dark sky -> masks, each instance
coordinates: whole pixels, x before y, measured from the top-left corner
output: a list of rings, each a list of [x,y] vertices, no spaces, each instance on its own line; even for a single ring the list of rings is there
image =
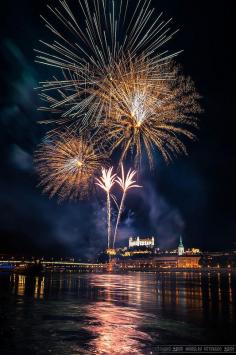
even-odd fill
[[[185,49],[177,61],[182,64],[185,74],[192,77],[201,96],[204,112],[200,118],[199,141],[188,145],[189,157],[180,157],[172,164],[167,166],[157,157],[158,163],[155,171],[151,176],[147,171],[142,181],[143,189],[130,194],[121,227],[121,244],[125,245],[130,234],[148,235],[155,234],[158,244],[162,247],[175,247],[181,232],[186,246],[196,246],[208,250],[236,247],[234,243],[236,234],[234,201],[235,177],[235,131],[234,127],[235,113],[235,83],[233,79],[235,64],[235,13],[231,1],[218,2],[210,0],[152,0],[158,14],[162,10],[166,19],[173,17],[173,29],[180,28],[180,31],[168,45],[171,51]],[[34,89],[39,81],[50,77],[49,69],[35,63],[33,48],[38,48],[38,39],[47,39],[48,32],[44,28],[39,16],[46,13],[46,2],[27,0],[3,0],[1,2],[0,77],[0,253],[36,254],[41,255],[91,255],[97,250],[105,246],[104,213],[100,195],[86,202],[57,204],[56,199],[49,200],[36,186],[37,180],[32,161],[32,153],[44,134],[43,127],[36,123],[44,114],[37,111],[40,101]]]

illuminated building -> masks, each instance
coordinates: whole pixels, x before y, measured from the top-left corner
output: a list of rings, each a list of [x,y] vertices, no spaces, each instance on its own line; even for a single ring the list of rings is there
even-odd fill
[[[169,255],[167,256],[157,256],[149,258],[144,258],[133,260],[129,259],[120,261],[120,268],[123,269],[139,270],[162,269],[186,269],[199,268],[200,266],[199,264],[200,256],[187,256]]]
[[[178,268],[198,268],[200,267],[199,263],[200,259],[200,256],[180,256],[179,258],[178,256],[177,262]]]
[[[180,256],[184,254],[184,247],[182,242],[182,238],[180,235],[180,239],[178,249],[178,255]]]
[[[106,253],[111,256],[113,256],[117,254],[117,253],[116,249],[114,249],[110,248],[106,250]]]
[[[187,255],[194,255],[201,254],[201,250],[198,248],[193,248],[185,250],[184,254]]]
[[[143,247],[141,246],[149,247],[153,248],[155,244],[155,240],[154,237],[143,238],[137,237],[130,237],[129,240],[129,248],[138,247]]]

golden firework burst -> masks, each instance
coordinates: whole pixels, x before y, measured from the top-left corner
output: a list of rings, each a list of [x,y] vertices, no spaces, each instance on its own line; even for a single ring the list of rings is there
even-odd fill
[[[128,152],[133,152],[135,159],[136,167],[140,165],[143,150],[145,150],[149,160],[150,165],[153,166],[153,149],[156,147],[167,162],[174,156],[180,153],[186,153],[186,149],[182,137],[185,136],[191,139],[195,138],[192,128],[197,128],[197,120],[195,116],[200,110],[199,102],[199,97],[190,78],[186,78],[179,73],[179,69],[172,63],[167,63],[157,64],[152,61],[145,58],[130,59],[122,60],[114,66],[110,76],[103,81],[98,90],[92,92],[103,102],[104,113],[103,120],[101,124],[103,135],[105,127],[108,140],[111,142],[111,152],[120,147],[122,152],[120,162],[125,158]]]
[[[101,168],[101,164],[104,163],[104,156],[99,150],[88,136],[79,136],[74,133],[67,130],[64,132],[56,132],[52,135],[48,136],[40,146],[35,155],[36,168],[41,180],[39,185],[43,187],[43,191],[49,194],[51,196],[58,195],[59,200],[70,199],[84,199],[93,188],[95,175]]]

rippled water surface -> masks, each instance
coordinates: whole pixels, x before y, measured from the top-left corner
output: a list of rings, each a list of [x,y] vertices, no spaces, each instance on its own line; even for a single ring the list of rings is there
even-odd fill
[[[212,274],[190,273],[170,273],[135,273],[121,274],[71,273],[51,274],[40,277],[0,274],[0,300],[1,304],[0,317],[0,334],[1,338],[0,347],[0,354],[53,354],[57,355],[86,354],[156,354],[156,345],[167,344],[235,344],[236,324],[235,304],[236,284],[236,276],[231,273],[216,273]]]

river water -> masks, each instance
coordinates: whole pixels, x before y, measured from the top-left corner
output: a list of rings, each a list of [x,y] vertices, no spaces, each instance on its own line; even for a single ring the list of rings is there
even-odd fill
[[[33,277],[0,273],[0,334],[1,338],[0,347],[0,355],[15,354],[29,355],[45,354],[62,355],[85,354],[157,354],[157,345],[178,344],[235,344],[236,324],[236,275],[230,272],[222,273],[150,273],[133,272],[125,274],[73,273],[48,274],[41,277]]]

